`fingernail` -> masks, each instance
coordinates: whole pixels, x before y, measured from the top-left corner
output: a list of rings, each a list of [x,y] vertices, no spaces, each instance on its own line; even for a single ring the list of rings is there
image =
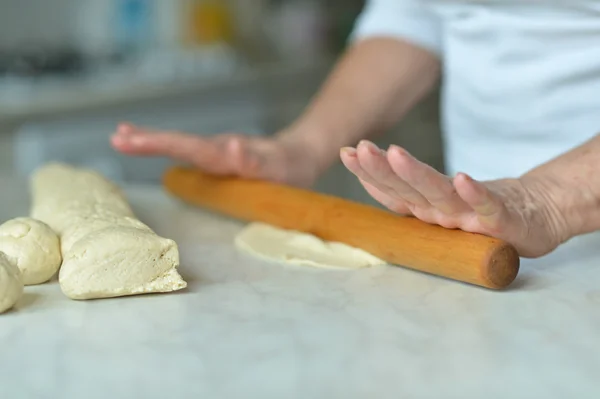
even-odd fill
[[[458,175],[456,176],[462,175],[464,179],[470,182],[474,181],[473,180],[470,176],[465,173],[461,172],[460,172],[456,174]]]
[[[408,154],[408,152],[402,148],[396,145],[392,144],[393,145],[390,145],[388,150],[394,150],[402,154]]]
[[[360,145],[365,146],[370,153],[374,155],[378,155],[381,154],[381,150],[373,143],[367,140],[361,140],[359,144]]]
[[[349,156],[354,157],[356,156],[356,149],[352,147],[342,147],[340,150],[341,153],[344,153]]]
[[[388,149],[388,151],[395,151],[399,156],[403,156],[407,158],[414,159],[415,159],[410,153],[401,147],[400,147],[396,145],[390,145]]]

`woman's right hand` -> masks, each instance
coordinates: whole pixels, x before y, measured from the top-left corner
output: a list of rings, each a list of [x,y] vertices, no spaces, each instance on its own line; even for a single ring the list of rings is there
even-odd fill
[[[320,172],[320,168],[316,153],[311,149],[309,144],[291,135],[282,135],[276,138],[257,137],[240,134],[221,134],[208,137],[169,131],[158,131],[123,123],[119,125],[111,140],[112,146],[121,153],[137,156],[163,156],[188,163],[205,172],[217,175],[237,176],[252,179],[260,179],[302,187],[309,187],[314,183]]]

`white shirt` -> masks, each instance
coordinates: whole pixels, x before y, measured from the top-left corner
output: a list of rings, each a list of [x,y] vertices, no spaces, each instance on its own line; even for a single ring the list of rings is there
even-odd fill
[[[401,38],[437,53],[443,62],[442,122],[446,159],[446,172],[451,176],[462,170],[479,179],[514,177],[579,145],[600,132],[600,0],[370,0],[357,23],[354,33],[354,40],[377,36]]]

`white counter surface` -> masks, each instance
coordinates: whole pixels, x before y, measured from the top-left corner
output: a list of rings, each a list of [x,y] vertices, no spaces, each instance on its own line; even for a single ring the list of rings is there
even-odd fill
[[[163,195],[158,188],[129,188],[128,193],[139,217],[161,234],[175,239],[181,247],[181,272],[190,284],[186,292],[80,302],[64,298],[56,282],[28,289],[15,310],[0,316],[0,398],[15,399],[59,398],[63,399],[168,398],[378,398],[600,398],[600,237],[592,235],[568,244],[551,256],[535,262],[523,262],[520,276],[509,291],[494,292],[391,266],[348,272],[316,270],[261,262],[233,250],[232,237],[241,225],[185,206]],[[28,206],[24,183],[0,177],[0,220],[25,214]]]

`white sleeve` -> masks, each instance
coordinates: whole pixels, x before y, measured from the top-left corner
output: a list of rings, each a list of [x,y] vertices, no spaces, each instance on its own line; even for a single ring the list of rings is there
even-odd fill
[[[371,37],[387,37],[400,38],[438,54],[441,53],[440,21],[438,16],[434,14],[423,0],[368,0],[366,5],[358,19],[350,39],[354,42]]]

